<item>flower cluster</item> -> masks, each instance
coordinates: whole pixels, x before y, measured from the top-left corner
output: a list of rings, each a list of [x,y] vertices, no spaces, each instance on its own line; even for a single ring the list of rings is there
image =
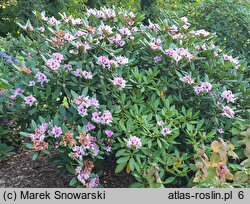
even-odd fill
[[[113,85],[117,86],[118,88],[118,90],[120,90],[124,88],[125,88],[126,84],[126,81],[121,77],[118,77],[114,78],[114,80],[112,80]]]
[[[173,49],[174,48],[170,48],[166,50],[165,49],[165,54],[173,58],[177,63],[183,58],[185,58],[190,62],[193,58],[194,57],[187,49],[183,48],[179,48]]]
[[[231,90],[226,90],[222,92],[221,95],[221,96],[223,100],[226,99],[227,100],[227,104],[228,103],[232,102],[232,104],[235,100],[236,99],[233,94]]]
[[[14,91],[13,95],[10,96],[10,99],[15,100],[16,100],[16,97],[22,93],[24,92],[24,90],[20,88],[18,88]]]
[[[29,105],[30,106],[32,106],[35,101],[36,103],[37,99],[31,95],[30,96],[24,97],[25,103]]]
[[[162,135],[164,136],[172,133],[172,131],[168,128],[163,128],[161,132]]]
[[[37,78],[37,82],[39,82],[42,86],[43,84],[48,82],[47,76],[43,73],[39,71],[38,71],[36,75],[35,76],[36,80]],[[34,86],[36,84],[32,81],[29,82],[31,82],[30,85],[30,86]]]
[[[112,115],[109,110],[104,110],[102,114],[100,113],[102,112],[93,112],[92,115],[92,121],[97,122],[95,123],[100,123],[104,125],[112,123],[113,118]]]
[[[100,56],[99,58],[98,56],[97,63],[97,64],[101,65],[104,68],[108,68],[108,69],[112,67],[116,68],[117,67],[120,65],[124,65],[128,64],[128,59],[126,57],[120,56],[116,57],[116,60],[109,60],[109,58],[105,56]]]
[[[64,60],[64,56],[62,54],[58,53],[53,53],[53,58],[47,60],[46,63],[47,66],[54,71],[58,70],[59,69],[61,65],[60,63]]]
[[[41,151],[46,149],[48,148],[48,144],[45,140],[45,133],[47,132],[48,128],[48,123],[45,123],[40,126],[40,127],[36,129],[34,134],[31,134],[29,135],[33,142],[34,149],[37,150]]]
[[[77,178],[81,183],[84,186],[88,188],[94,188],[98,187],[99,183],[99,179],[98,175],[92,176],[91,175],[92,169],[93,171],[94,166],[93,162],[89,161],[90,160],[85,160],[84,163],[84,168],[83,170],[82,166],[78,166],[76,169]]]
[[[77,77],[83,77],[85,79],[92,79],[93,77],[92,73],[84,70],[84,71],[81,69],[77,69],[73,71],[73,75]]]
[[[196,94],[203,93],[201,92],[206,92],[206,93],[210,92],[212,88],[212,84],[211,84],[208,82],[200,82],[200,86],[195,86],[193,87]]]
[[[96,109],[99,107],[99,101],[97,99],[93,98],[89,98],[89,96],[85,97],[84,96],[80,96],[76,98],[75,97],[74,102],[77,106],[77,108],[78,114],[82,116],[83,117],[88,115],[87,110],[88,112],[88,108],[92,106],[93,106],[95,110]]]
[[[135,136],[133,136],[130,138],[129,139],[126,144],[127,148],[132,149],[130,148],[134,148],[138,149],[142,147],[142,144],[141,139]]]
[[[101,8],[100,10],[94,9],[87,9],[87,13],[86,11],[88,17],[93,16],[94,16],[99,19],[112,19],[116,18],[116,13],[113,9],[107,8]]]
[[[236,99],[234,95],[231,90],[224,90],[220,95],[221,98],[217,101],[217,107],[222,109],[222,115],[227,117],[229,118],[233,118],[235,114],[235,113],[228,105],[224,106],[222,105],[222,101],[226,100],[227,103],[234,102]],[[182,78],[182,80],[183,82],[190,85],[194,85],[193,88],[196,94],[204,93],[208,93],[211,92],[212,86],[212,84],[208,82],[202,82],[198,83],[200,84],[199,86],[195,85],[195,83],[193,79],[189,76],[187,75]]]

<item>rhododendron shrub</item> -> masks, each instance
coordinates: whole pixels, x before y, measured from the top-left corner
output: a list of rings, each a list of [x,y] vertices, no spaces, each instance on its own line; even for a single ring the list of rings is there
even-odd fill
[[[219,137],[230,139],[233,121],[245,114],[245,110],[249,105],[245,97],[248,84],[243,75],[249,71],[241,60],[228,54],[213,43],[213,35],[206,30],[193,30],[186,17],[171,22],[166,19],[156,24],[149,21],[149,25],[144,25],[142,16],[126,10],[102,8],[101,10],[88,9],[81,19],[61,14],[61,20],[42,13],[35,12],[40,24],[36,29],[29,22],[21,27],[28,33],[22,37],[24,45],[23,56],[25,60],[14,66],[17,77],[9,87],[5,97],[4,110],[15,115],[14,119],[23,129],[21,134],[30,138],[33,144],[28,146],[39,152],[47,153],[53,149],[57,149],[58,155],[63,154],[63,164],[76,176],[70,184],[97,187],[99,179],[95,172],[95,161],[110,152],[115,152],[117,157],[116,174],[124,170],[135,176],[138,182],[133,186],[142,187],[160,187],[167,185],[183,186],[193,179],[196,171],[191,166],[194,162],[194,156],[202,145],[209,144]],[[29,131],[25,130],[32,119],[32,126]]]

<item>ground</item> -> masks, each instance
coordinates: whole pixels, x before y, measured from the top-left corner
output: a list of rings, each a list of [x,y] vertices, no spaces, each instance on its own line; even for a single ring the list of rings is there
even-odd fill
[[[6,187],[29,188],[65,188],[70,187],[69,183],[72,177],[72,175],[63,174],[60,169],[57,168],[57,166],[47,160],[51,157],[47,155],[40,155],[38,159],[34,161],[32,161],[31,157],[33,153],[32,151],[20,148],[14,156],[7,158],[0,163],[0,187],[2,188]],[[105,160],[104,161],[104,172],[101,178],[101,184],[106,188],[125,188],[135,181],[131,175],[124,172],[118,175],[114,173],[115,165],[115,158],[112,156]]]

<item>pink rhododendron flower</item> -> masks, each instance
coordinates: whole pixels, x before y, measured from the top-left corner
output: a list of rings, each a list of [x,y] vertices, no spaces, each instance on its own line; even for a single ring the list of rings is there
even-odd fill
[[[27,104],[31,106],[33,105],[33,103],[37,101],[36,98],[31,95],[24,98],[26,104]]]
[[[103,68],[110,68],[110,61],[107,57],[103,56],[99,56],[101,57],[98,57],[97,62],[97,64],[102,65]]]
[[[87,114],[87,109],[84,105],[80,105],[79,107],[78,105],[77,111],[78,109],[78,114],[82,116],[83,117],[89,114]]]
[[[139,29],[136,27],[132,27],[131,30],[131,32],[137,32]]]
[[[75,35],[76,37],[80,37],[86,35],[87,35],[87,33],[80,30],[78,31],[77,31]]]
[[[193,87],[196,94],[198,94],[204,91],[203,87],[197,86],[195,86]]]
[[[62,62],[63,59],[64,61],[64,56],[61,54],[57,52],[58,53],[53,53],[54,59],[60,63]]]
[[[72,65],[68,64],[65,64],[65,69],[68,71],[72,70]]]
[[[95,98],[91,98],[89,101],[90,105],[92,105],[96,108],[98,108],[100,104],[99,105],[99,101]]]
[[[187,76],[185,76],[182,78],[185,84],[186,83],[190,85],[194,84],[194,80],[189,76],[185,75]]]
[[[154,61],[157,63],[161,61],[162,60],[162,56],[161,55],[159,56],[154,57]]]
[[[235,113],[229,106],[225,106],[224,108],[223,106],[223,111],[222,115],[227,116],[225,117],[233,118]]]
[[[155,43],[156,42],[153,42],[149,43],[150,48],[155,51],[156,50],[161,50],[162,48],[162,46]]]
[[[62,133],[62,131],[61,127],[55,126],[54,126],[51,131],[51,133],[55,138],[59,137]]]
[[[104,110],[102,115],[101,118],[100,122],[103,124],[108,124],[112,123],[113,118],[112,115],[109,110]]]
[[[99,182],[99,178],[97,174],[96,177],[92,178],[91,178],[89,183],[86,183],[86,187],[89,188],[97,188],[99,184],[100,180]]]
[[[55,71],[59,69],[60,68],[60,64],[57,60],[51,59],[50,59],[46,61],[46,65],[50,68]]]
[[[116,61],[120,64],[124,64],[122,65],[128,64],[128,58],[122,56],[118,56],[117,58],[116,56]]]
[[[98,112],[93,112],[92,115],[92,120],[97,123],[100,123],[101,122],[101,118]]]
[[[82,70],[78,68],[79,69],[74,70],[73,72],[74,76],[79,77],[81,77],[82,71]]]
[[[106,152],[111,152],[112,150],[113,149],[109,146],[106,146],[105,148]]]
[[[83,71],[82,74],[85,79],[92,79],[93,77],[91,72]]]
[[[223,128],[219,128],[218,127],[217,132],[221,134],[224,133],[224,129]]]
[[[127,36],[129,36],[127,37],[131,36],[131,32],[128,28],[124,27],[125,28],[121,28],[119,31],[122,35]]]
[[[46,22],[52,26],[60,24],[61,22],[57,20],[53,15],[52,17]]]
[[[40,71],[36,73],[38,74],[35,75],[35,79],[36,78],[38,82],[40,82],[41,85],[48,82],[47,76],[41,72]]]
[[[121,77],[116,77],[115,79],[114,77],[114,80],[112,80],[113,85],[120,87],[117,89],[120,90],[124,88],[125,88],[126,85],[126,81]]]
[[[232,104],[235,100],[235,98],[231,90],[226,90],[222,92],[221,97],[224,99],[222,100],[226,99],[227,101],[227,103],[232,102]]]
[[[121,47],[125,45],[125,41],[123,40],[118,41],[116,42],[117,46],[120,46]]]
[[[112,137],[114,133],[113,132],[112,130],[105,130],[105,134],[106,134],[108,138]]]
[[[170,55],[168,56],[173,56],[174,52],[175,52],[174,49],[170,48],[166,50],[165,49],[165,54]]]
[[[180,33],[173,35],[173,39],[179,39],[183,38],[183,35]]]
[[[18,96],[20,94],[24,92],[24,90],[20,88],[17,88],[14,92],[14,96]]]
[[[68,41],[71,41],[75,39],[76,38],[72,35],[68,33],[67,32],[64,36],[64,39]]]
[[[29,85],[30,87],[35,86],[36,82],[35,84],[35,81],[29,81]]]
[[[90,131],[95,129],[96,127],[96,126],[89,122],[88,122],[86,126],[87,131]]]
[[[185,24],[189,24],[187,17],[181,17],[182,22]]]
[[[49,124],[47,123],[43,123],[39,128],[39,130],[43,133],[44,133],[48,130]]]
[[[150,27],[148,28],[154,31],[157,31],[158,29],[157,30],[157,25],[152,23],[150,23],[148,27]]]
[[[45,30],[45,28],[43,27],[39,27],[38,30],[40,32],[44,32]]]
[[[232,61],[233,59],[233,57],[225,54],[223,54],[223,57],[225,61]]]
[[[161,134],[165,136],[166,135],[171,134],[172,131],[168,128],[163,128],[161,132]]]
[[[175,25],[174,25],[169,28],[170,32],[174,33],[177,32],[178,32],[178,27]]]
[[[195,31],[195,35],[199,36],[203,35],[205,37],[209,35],[210,33],[206,31],[203,29]]]
[[[130,148],[134,148],[138,149],[142,147],[141,139],[135,136],[132,136],[127,142],[126,144],[127,148],[132,149]]]
[[[160,126],[163,126],[165,123],[163,121],[159,121],[156,123]]]
[[[207,92],[211,91],[212,87],[212,83],[211,85],[209,82],[200,82],[200,84],[204,91]]]
[[[172,56],[174,60],[178,63],[182,58],[182,57],[175,52],[174,52],[173,56]]]
[[[116,34],[116,35],[109,39],[112,41],[118,42],[118,41],[122,40],[122,36],[120,34]]]

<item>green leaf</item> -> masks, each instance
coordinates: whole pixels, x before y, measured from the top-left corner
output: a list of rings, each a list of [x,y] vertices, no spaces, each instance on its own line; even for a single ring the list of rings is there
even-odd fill
[[[71,96],[72,94],[73,98],[77,98],[78,96],[78,95],[75,91],[71,90]]]
[[[162,145],[161,142],[157,137],[157,143],[160,149],[161,147],[162,149]]]
[[[37,151],[32,155],[32,159],[33,161],[37,159],[40,153],[41,152]]]
[[[126,131],[126,128],[123,122],[120,120],[119,123],[120,128],[124,131]]]
[[[23,132],[19,132],[20,135],[25,137],[29,137],[30,133]]]
[[[60,113],[62,116],[66,116],[67,113],[65,108],[61,105],[59,108]]]
[[[172,183],[175,179],[175,177],[170,177],[166,179],[164,183],[164,184],[168,184]]]
[[[82,90],[82,94],[83,96],[87,96],[88,92],[88,87],[87,87]]]
[[[199,121],[197,125],[197,129],[199,130],[202,126],[204,123],[204,119],[203,119]]]
[[[23,143],[23,146],[29,149],[33,149],[33,144],[29,143]]]
[[[115,170],[115,172],[116,174],[121,172],[123,170],[127,163],[121,163],[118,165],[117,166]]]
[[[134,183],[130,185],[129,184],[129,188],[143,188],[143,184],[138,182]]]
[[[73,178],[72,178],[70,182],[70,186],[74,186],[77,182],[77,178],[75,177]]]
[[[71,165],[67,164],[66,167],[69,172],[69,173],[74,174],[75,172],[75,170]]]
[[[119,157],[124,154],[122,153],[125,153],[126,149],[121,149],[120,151],[119,149],[115,155],[117,157]]]
[[[130,158],[129,162],[129,166],[131,171],[134,171],[135,167],[134,163],[135,165],[135,162],[133,158]]]
[[[31,127],[34,131],[37,127],[37,126],[34,120],[32,120],[31,123]]]
[[[59,96],[61,92],[61,88],[59,88],[61,87],[57,88],[55,92],[54,92],[52,96],[52,100],[54,100],[59,97]]]
[[[118,164],[123,163],[127,163],[127,161],[128,161],[130,157],[128,156],[124,157],[122,157],[117,160],[117,162]]]

